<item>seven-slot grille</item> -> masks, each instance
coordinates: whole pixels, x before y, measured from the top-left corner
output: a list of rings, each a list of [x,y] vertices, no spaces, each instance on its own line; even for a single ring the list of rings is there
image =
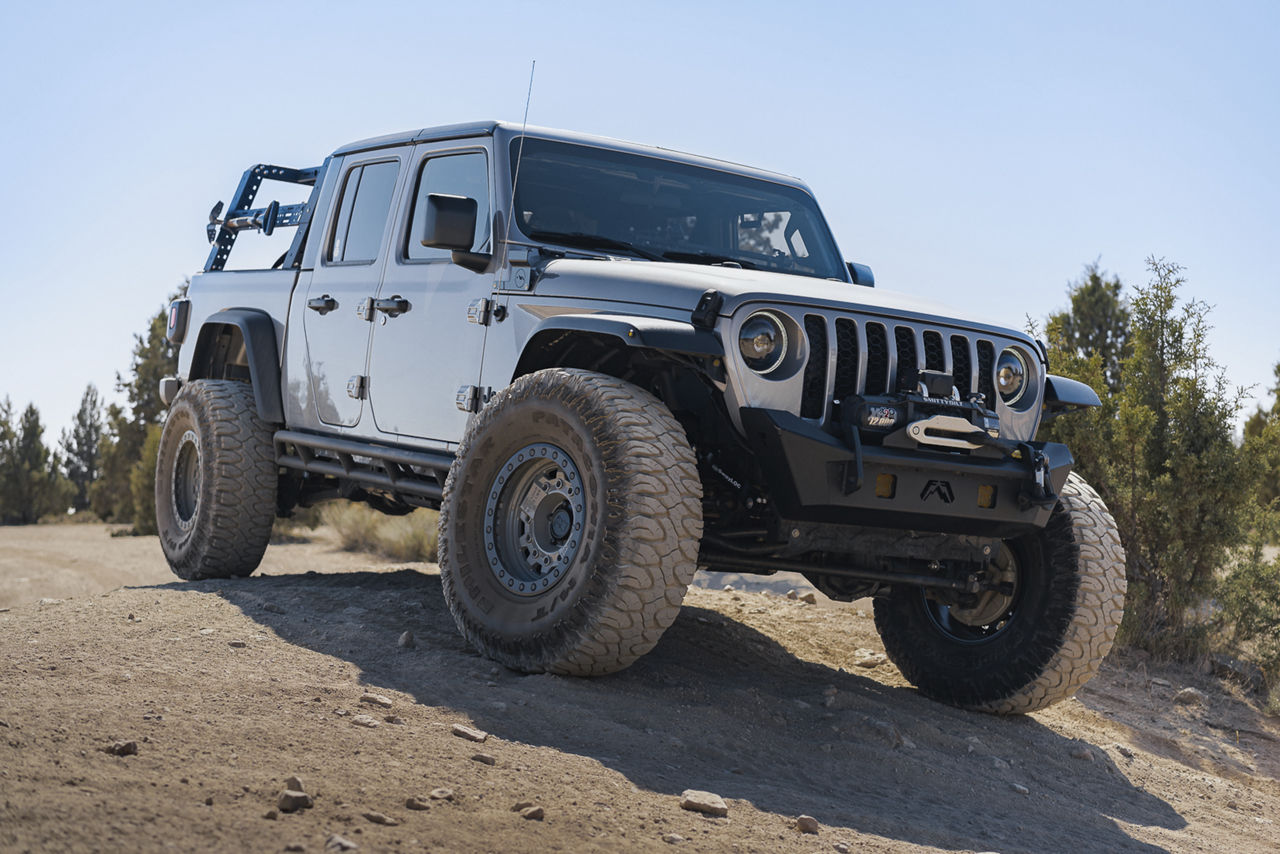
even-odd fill
[[[962,396],[981,392],[988,408],[995,406],[993,370],[996,352],[996,343],[975,333],[929,327],[921,324],[805,314],[803,324],[809,342],[810,354],[804,372],[801,417],[822,419],[829,401],[844,399],[852,395],[881,395],[907,390],[918,370],[941,371],[952,375]],[[833,376],[828,378],[831,346],[835,348]]]

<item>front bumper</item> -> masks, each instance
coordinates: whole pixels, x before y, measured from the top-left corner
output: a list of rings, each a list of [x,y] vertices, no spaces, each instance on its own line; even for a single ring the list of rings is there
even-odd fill
[[[783,411],[743,407],[740,414],[747,441],[763,469],[771,497],[786,520],[850,524],[1006,538],[1044,528],[1074,462],[1066,445],[1051,443],[992,443],[998,446],[965,453],[865,445],[852,433],[852,445],[827,433],[813,423]]]

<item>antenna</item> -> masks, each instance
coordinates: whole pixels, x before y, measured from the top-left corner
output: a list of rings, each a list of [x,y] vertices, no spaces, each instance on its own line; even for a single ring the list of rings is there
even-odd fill
[[[536,58],[531,63],[531,67],[520,140],[513,177],[507,221],[504,225],[504,233],[503,237],[504,245],[509,246],[510,242],[509,236],[514,212],[515,197],[527,126],[527,122],[533,82],[536,68]]]

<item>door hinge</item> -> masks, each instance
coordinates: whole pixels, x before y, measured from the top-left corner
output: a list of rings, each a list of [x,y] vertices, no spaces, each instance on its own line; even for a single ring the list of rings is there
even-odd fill
[[[471,385],[464,385],[458,389],[456,396],[456,404],[458,409],[465,412],[476,412],[479,408],[479,390],[477,386]]]
[[[368,377],[361,375],[351,376],[348,381],[347,386],[347,393],[350,398],[358,400],[364,400],[367,396],[367,383]]]
[[[490,401],[494,394],[493,389],[488,387],[482,388],[472,385],[465,385],[458,389],[455,400],[459,410],[466,412],[477,412]]]
[[[472,301],[468,306],[467,311],[467,316],[468,322],[485,326],[489,325],[490,319],[492,312],[492,300],[485,298],[481,298]]]

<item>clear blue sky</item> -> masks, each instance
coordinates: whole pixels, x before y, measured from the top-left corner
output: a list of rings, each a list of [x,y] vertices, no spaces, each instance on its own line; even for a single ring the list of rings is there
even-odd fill
[[[1233,380],[1264,398],[1279,351],[1276,256],[1280,232],[1280,3],[1100,3],[377,3],[363,3],[6,4],[0,15],[0,88],[4,113],[0,218],[0,395],[40,407],[52,439],[69,421],[88,381],[114,399],[114,373],[127,369],[134,334],[208,254],[203,226],[213,201],[229,198],[243,169],[256,161],[307,167],[346,141],[387,132],[481,118],[520,119],[531,58],[538,62],[529,121],[692,151],[801,176],[814,188],[847,257],[873,265],[879,286],[967,305],[1016,327],[1066,304],[1066,285],[1094,258],[1128,284],[1145,282],[1144,257],[1162,256],[1187,266],[1187,295],[1214,304],[1212,349]]]

